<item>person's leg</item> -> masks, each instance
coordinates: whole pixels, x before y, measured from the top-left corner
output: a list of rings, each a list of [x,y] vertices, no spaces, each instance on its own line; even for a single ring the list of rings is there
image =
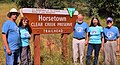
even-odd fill
[[[109,41],[107,41],[104,45],[104,65],[110,65],[110,56],[111,46]]]
[[[94,47],[94,51],[95,49],[94,54],[94,60],[93,65],[97,65],[99,53],[101,46],[101,44],[95,44]]]
[[[17,65],[18,60],[17,62],[18,59],[18,52],[20,51],[16,50],[11,50],[12,54],[8,55],[10,54],[7,54],[6,50],[3,51],[5,51],[6,59],[6,65]]]
[[[93,44],[90,44],[89,42],[88,46],[86,59],[86,65],[90,65],[90,59],[92,54],[93,48]]]
[[[27,50],[27,54],[28,64],[31,65],[31,57],[30,46],[28,46]]]
[[[21,59],[21,65],[28,65],[27,54],[27,46],[23,47],[22,46],[20,55]]]
[[[18,65],[18,61],[19,53],[19,49],[15,50],[16,51],[12,54],[14,54],[14,64],[12,65]]]
[[[83,60],[84,60],[84,56],[85,44],[85,39],[81,40],[80,39],[79,45],[80,57],[80,65],[84,65]]]
[[[18,59],[17,64],[20,65],[21,61],[20,60],[20,48],[18,54]]]
[[[78,51],[78,40],[73,38],[72,49],[73,47],[73,59],[74,65],[77,65]]]
[[[111,47],[112,47],[111,51],[111,55],[112,65],[116,65],[116,53],[115,55],[116,51],[117,42],[115,41],[113,42],[111,42]]]
[[[6,65],[13,65],[14,63],[14,58],[13,60],[14,57],[12,53],[11,55],[7,54],[6,49],[3,51],[5,51],[6,61]]]

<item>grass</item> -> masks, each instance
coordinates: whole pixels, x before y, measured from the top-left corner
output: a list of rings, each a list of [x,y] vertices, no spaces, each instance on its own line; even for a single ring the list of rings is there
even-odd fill
[[[40,50],[41,54],[41,65],[73,65],[72,56],[72,41],[73,33],[72,33],[68,35],[68,41],[67,39],[68,43],[68,57],[67,62],[64,62],[62,54],[62,48],[61,35],[59,34],[48,34],[50,35],[46,34],[41,34],[40,39],[40,44],[41,52]],[[5,21],[7,18],[6,13],[7,15],[7,11],[8,13],[10,9],[14,7],[15,8],[17,8],[15,4],[16,3],[6,3],[2,2],[2,4],[0,1],[0,13],[1,11],[0,16],[0,31],[2,27],[2,25]],[[0,47],[1,45],[0,50],[0,65],[5,65],[5,57],[4,53],[3,44],[1,36],[1,34],[0,35]],[[34,49],[33,45],[34,47],[33,43],[33,39],[30,40],[31,46],[32,62],[33,60],[34,51],[33,47]],[[99,61],[98,65],[103,65],[103,60],[102,53],[100,53],[99,60]],[[86,17],[85,16],[84,21],[86,21],[89,25],[90,23],[91,18]],[[105,20],[100,19],[101,22],[100,22],[103,26],[104,28],[106,24],[105,25]],[[50,43],[52,43],[51,45],[51,49],[49,46]],[[120,60],[120,57],[118,57],[119,62]],[[92,61],[93,59],[93,55],[91,59]],[[19,21],[20,20],[17,20],[17,24]],[[117,63],[119,64],[120,64],[120,63]],[[1,30],[0,32],[1,33]],[[86,56],[86,53],[85,54]]]

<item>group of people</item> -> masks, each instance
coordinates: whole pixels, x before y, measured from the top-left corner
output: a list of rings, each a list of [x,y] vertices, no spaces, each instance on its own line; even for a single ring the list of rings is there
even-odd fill
[[[94,51],[94,58],[93,65],[97,65],[98,63],[98,59],[100,50],[103,51],[104,59],[104,65],[116,65],[116,51],[119,51],[119,47],[120,43],[119,40],[119,36],[120,36],[118,28],[115,26],[113,26],[113,19],[110,17],[109,16],[106,20],[107,26],[104,28],[101,26],[100,21],[97,16],[94,16],[91,20],[90,26],[89,27],[87,23],[83,21],[84,16],[81,14],[79,14],[78,17],[77,21],[74,27],[73,44],[72,42],[73,53],[73,57],[74,65],[78,65],[78,54],[80,58],[80,65],[84,65],[84,56],[85,46],[88,45],[87,47],[86,58],[86,65],[90,65],[91,64],[90,60],[91,60],[93,49]],[[79,55],[78,53],[79,50]]]
[[[78,63],[78,55],[80,56],[80,64],[83,65],[84,65],[84,56],[85,46],[88,45],[86,59],[86,65],[90,65],[91,64],[90,61],[92,55],[93,49],[94,51],[94,58],[93,65],[97,65],[98,61],[99,54],[100,48],[104,53],[104,65],[110,65],[112,62],[112,65],[116,65],[116,56],[115,54],[118,49],[119,51],[119,36],[120,36],[118,28],[115,26],[113,26],[113,19],[110,17],[108,17],[106,21],[107,25],[105,28],[102,27],[98,18],[95,16],[92,18],[90,26],[85,22],[83,21],[84,17],[81,13],[80,15],[79,13],[77,21],[74,27],[73,44],[72,42],[73,54],[73,59],[74,65],[77,65]],[[2,27],[2,37],[4,44],[4,50],[6,58],[6,65],[17,65],[18,61],[18,60],[20,57],[21,65],[29,65],[30,61],[31,62],[30,58],[31,56],[29,42],[31,35],[32,31],[28,23],[29,23],[29,19],[28,21],[27,17],[22,17],[20,21],[18,27],[15,21],[19,15],[18,11],[14,8],[12,8],[7,15],[8,16],[8,20],[5,22],[4,23]],[[80,54],[78,54],[78,51],[79,51]]]
[[[31,34],[32,32],[30,27],[28,23],[29,23],[29,19],[28,21],[27,17],[22,17],[20,21],[18,26],[17,27],[16,20],[19,15],[19,12],[14,8],[12,8],[7,15],[8,16],[8,20],[5,22],[4,23],[2,27],[2,37],[4,44],[4,50],[6,58],[6,65],[18,65],[18,62],[21,62],[21,65],[29,65],[31,61],[30,59],[31,55],[30,51],[29,40],[31,36]],[[21,61],[18,61],[19,60]]]

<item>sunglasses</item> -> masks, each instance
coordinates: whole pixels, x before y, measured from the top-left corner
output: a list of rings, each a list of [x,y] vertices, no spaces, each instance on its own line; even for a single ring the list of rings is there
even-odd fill
[[[12,15],[17,15],[18,16],[20,14],[16,13],[12,13]]]
[[[112,21],[107,21],[107,23],[112,23]]]

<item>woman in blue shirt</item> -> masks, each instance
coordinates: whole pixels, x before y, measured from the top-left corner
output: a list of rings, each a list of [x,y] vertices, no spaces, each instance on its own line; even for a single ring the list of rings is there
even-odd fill
[[[25,17],[23,17],[20,22],[19,24],[20,36],[20,54],[21,64],[24,65],[29,65],[31,61],[30,59],[31,55],[30,50],[29,41],[31,34],[30,36],[31,32],[31,29],[28,23],[29,23],[29,20]]]
[[[86,63],[86,65],[90,65],[90,59],[92,55],[92,51],[94,50],[94,60],[93,65],[97,65],[98,58],[100,49],[101,47],[101,43],[102,43],[103,46],[103,43],[101,42],[103,42],[102,36],[101,38],[103,31],[103,29],[101,25],[100,24],[99,20],[96,16],[92,18],[90,26],[88,32],[88,34],[87,39],[89,36],[89,42],[88,46],[86,60],[87,58]],[[102,41],[100,40],[102,39]]]

